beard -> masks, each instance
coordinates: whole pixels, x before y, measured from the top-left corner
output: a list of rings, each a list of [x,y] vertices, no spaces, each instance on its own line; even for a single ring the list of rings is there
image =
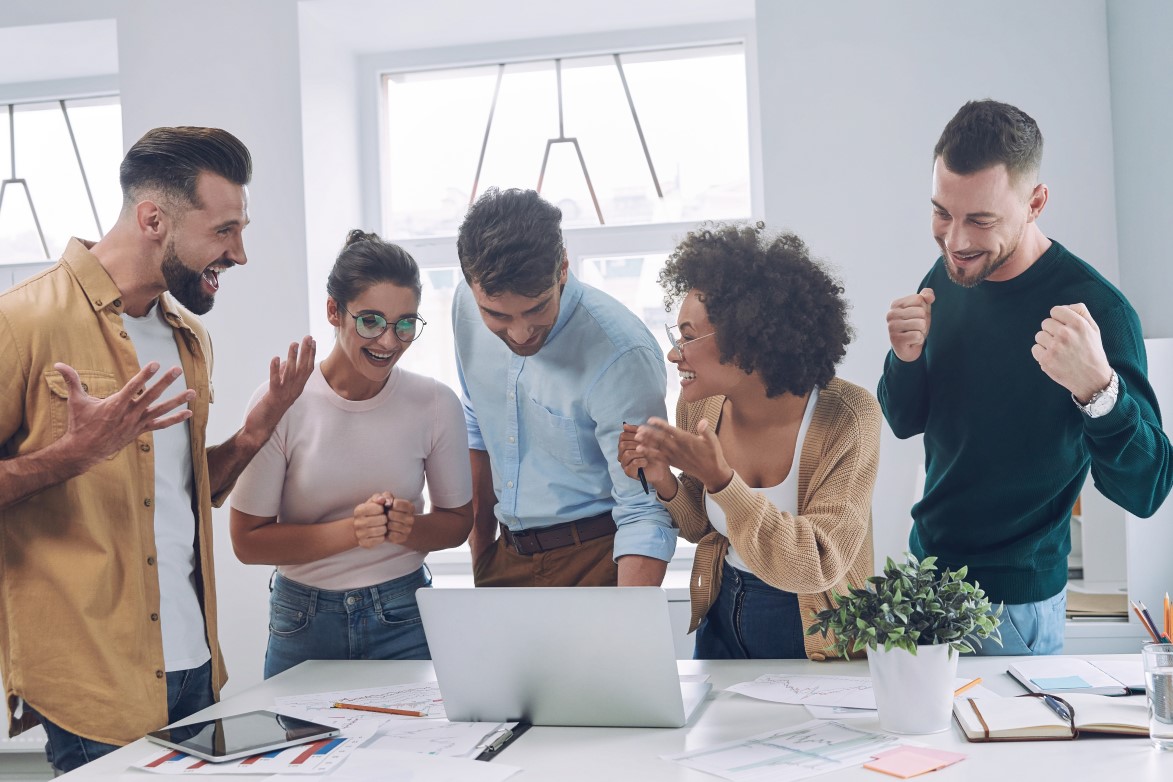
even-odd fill
[[[959,270],[954,267],[951,257],[946,249],[942,246],[947,274],[952,282],[964,288],[974,288],[988,278],[1005,264],[1018,248],[1018,241],[1013,246],[1009,248],[1005,252],[966,274],[958,274]]]
[[[186,308],[196,315],[204,315],[213,308],[215,295],[206,293],[203,287],[203,273],[194,271],[184,264],[175,252],[173,240],[167,246],[161,268],[169,292]]]

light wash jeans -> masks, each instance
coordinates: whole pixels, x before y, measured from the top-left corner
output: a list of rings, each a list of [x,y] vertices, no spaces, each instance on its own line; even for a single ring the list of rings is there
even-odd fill
[[[264,667],[264,678],[269,678],[303,661],[314,659],[341,660],[370,659],[431,659],[415,597],[416,589],[430,587],[431,577],[424,565],[418,571],[377,585],[344,591],[323,590],[308,586],[274,573],[270,599],[270,633]]]
[[[1065,589],[1053,597],[1033,603],[1005,605],[999,627],[1002,640],[1002,647],[987,639],[979,649],[975,643],[976,654],[985,656],[1004,655],[1062,655],[1065,629],[1066,593]]]
[[[207,707],[214,703],[211,684],[211,660],[198,668],[166,672],[169,722],[175,722]],[[57,775],[71,771],[120,748],[118,745],[107,744],[84,738],[61,728],[38,715],[48,737],[45,750],[47,759]]]
[[[751,573],[734,568],[726,563],[723,567],[722,582],[718,596],[697,629],[694,653],[694,659],[770,659],[805,658],[804,635],[796,594],[772,587]]]

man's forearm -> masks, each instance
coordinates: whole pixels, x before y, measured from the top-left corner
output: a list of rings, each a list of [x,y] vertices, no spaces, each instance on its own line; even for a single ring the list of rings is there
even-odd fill
[[[230,490],[244,469],[268,439],[269,432],[263,437],[248,433],[242,428],[222,443],[207,449],[207,458],[211,496],[215,497]]]
[[[667,562],[654,558],[637,555],[626,555],[620,557],[618,561],[618,586],[661,586],[666,573]]]
[[[496,498],[492,483],[491,464],[487,452],[473,449],[470,453],[470,463],[473,487],[473,523],[469,538],[469,545],[474,563],[495,540],[497,523],[494,511]]]
[[[49,487],[57,485],[84,473],[97,463],[98,459],[71,448],[61,439],[44,448],[32,453],[0,461],[0,509],[8,508]]]

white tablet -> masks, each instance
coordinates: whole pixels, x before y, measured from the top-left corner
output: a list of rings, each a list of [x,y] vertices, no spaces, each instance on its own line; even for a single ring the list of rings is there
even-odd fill
[[[222,718],[188,724],[150,732],[145,737],[150,741],[213,762],[223,762],[336,736],[341,732],[337,728],[267,711],[254,711]]]

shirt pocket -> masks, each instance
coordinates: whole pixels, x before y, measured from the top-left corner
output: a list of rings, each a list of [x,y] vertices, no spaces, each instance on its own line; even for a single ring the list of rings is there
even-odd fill
[[[68,387],[61,373],[55,370],[47,370],[44,375],[49,394],[50,430],[54,441],[61,438],[66,432],[69,418],[68,405]],[[75,370],[80,378],[82,389],[91,397],[103,399],[115,393],[120,388],[113,373],[91,370]]]
[[[523,409],[526,438],[532,438],[532,442],[562,463],[576,465],[582,464],[582,456],[576,424],[573,418],[565,417],[552,412],[534,400],[526,398]]]

